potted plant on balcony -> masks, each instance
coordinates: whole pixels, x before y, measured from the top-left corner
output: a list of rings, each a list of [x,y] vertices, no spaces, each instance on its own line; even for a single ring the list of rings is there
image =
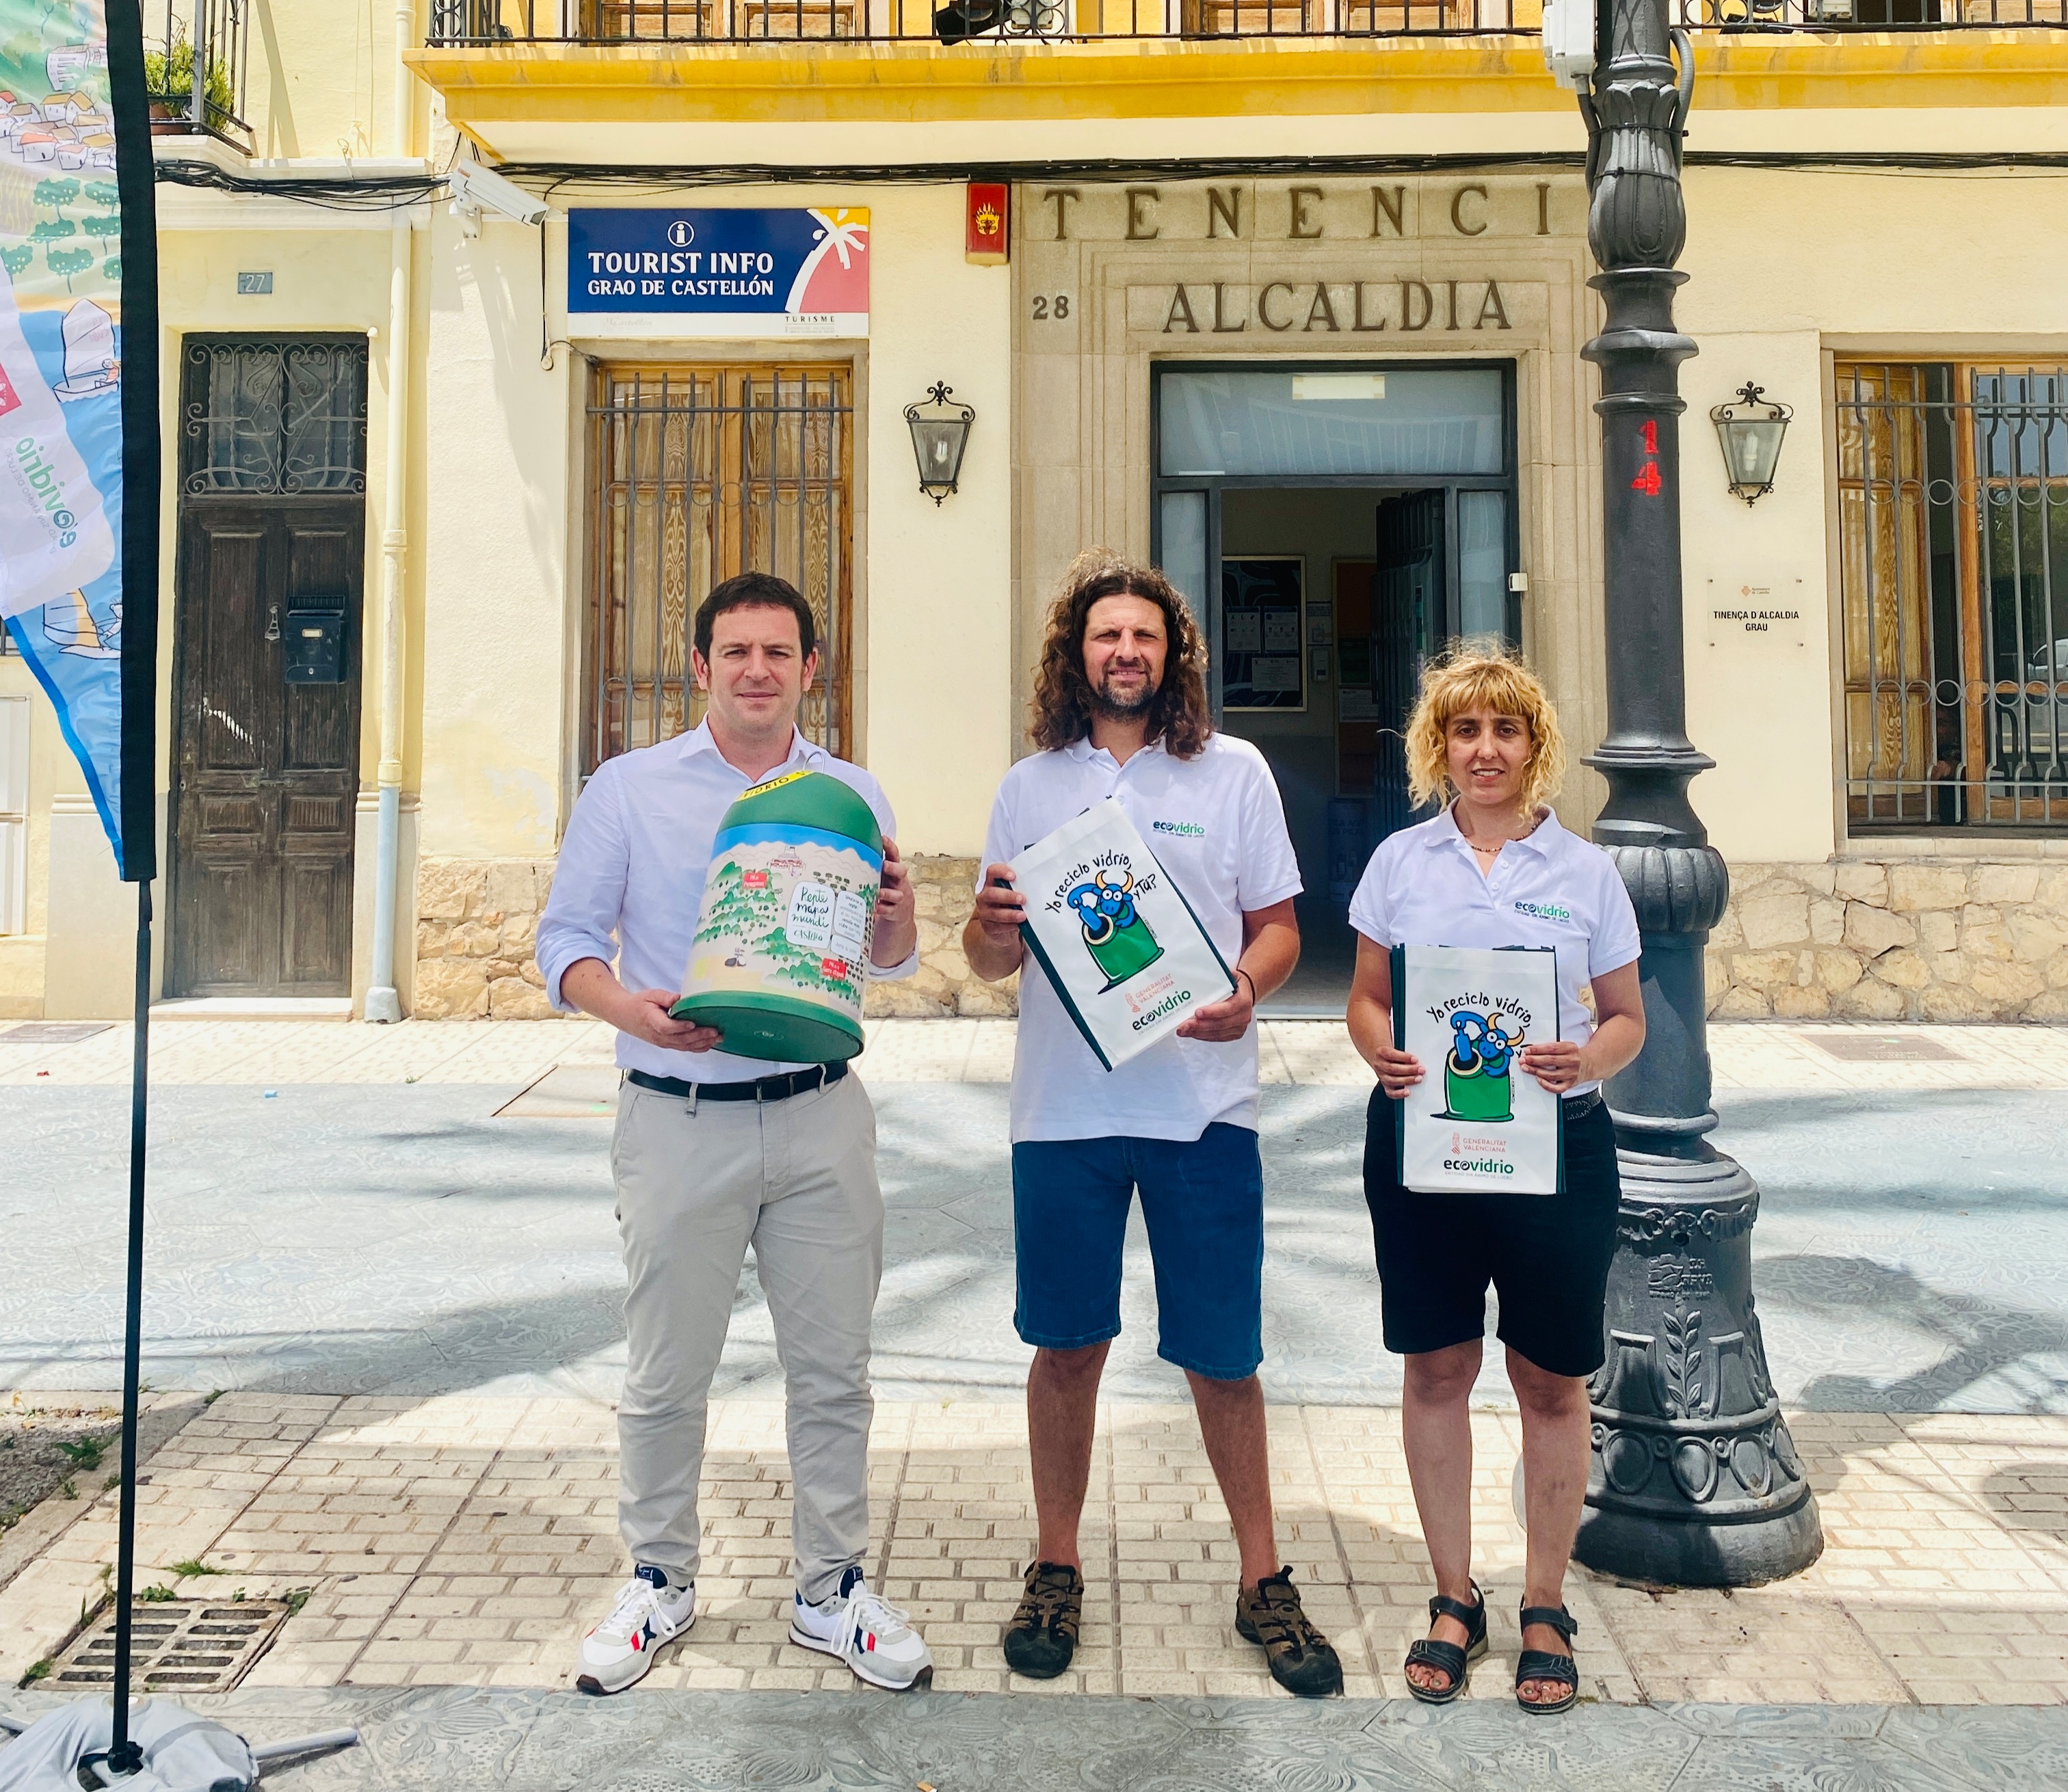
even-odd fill
[[[145,70],[153,134],[177,134],[193,128],[193,110],[195,50],[181,28],[165,52],[145,51]],[[232,94],[227,69],[221,61],[211,59],[207,63],[203,83],[203,102],[207,126],[214,127],[233,115]]]

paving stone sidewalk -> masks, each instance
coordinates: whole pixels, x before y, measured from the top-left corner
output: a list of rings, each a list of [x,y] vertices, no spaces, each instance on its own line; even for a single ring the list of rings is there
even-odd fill
[[[1345,1659],[1352,1698],[1317,1710],[1283,1700],[1230,1626],[1235,1562],[1195,1423],[1154,1361],[1146,1290],[1131,1277],[1085,1526],[1092,1589],[1077,1668],[1047,1688],[1008,1676],[995,1644],[1033,1538],[1016,1347],[993,1310],[1007,1264],[987,1179],[1012,1040],[1009,1022],[886,1023],[864,1063],[883,1114],[894,1235],[873,1457],[873,1578],[921,1621],[941,1665],[930,1700],[859,1695],[844,1671],[784,1642],[789,1499],[776,1372],[750,1273],[711,1421],[700,1622],[633,1697],[599,1706],[563,1694],[572,1643],[618,1582],[607,1201],[597,1214],[609,1037],[573,1022],[361,1028],[184,1022],[156,1032],[165,1140],[154,1201],[152,1360],[189,1366],[165,1386],[231,1388],[213,1402],[160,1392],[160,1444],[140,1489],[146,1580],[221,1595],[309,1594],[230,1706],[273,1736],[364,1715],[370,1745],[287,1783],[534,1789],[1014,1785],[1349,1791],[1369,1786],[1998,1786],[2068,1784],[2068,1189],[2047,1117],[2068,1080],[2068,1033],[2038,1028],[1717,1027],[1712,1034],[1728,1136],[1768,1186],[1761,1306],[1825,1520],[1824,1558],[1788,1583],[1728,1594],[1637,1591],[1573,1571],[1586,1709],[1558,1727],[1515,1713],[1509,1697],[1522,1541],[1509,1501],[1518,1432],[1492,1373],[1476,1424],[1475,1525],[1496,1640],[1462,1709],[1433,1714],[1404,1701],[1398,1661],[1422,1623],[1427,1579],[1383,1356],[1371,1345],[1367,1240],[1354,1237],[1361,1071],[1333,1027],[1279,1022],[1264,1030],[1276,1285],[1272,1446],[1286,1556]],[[105,1362],[105,1319],[54,1325],[47,1288],[107,1292],[94,1241],[117,1174],[125,1029],[64,1047],[0,1046],[1,1095],[32,1177],[0,1197],[0,1379],[87,1388],[63,1363]],[[114,1546],[111,1495],[35,1513],[0,1559],[0,1688],[49,1656],[97,1598]],[[1923,1038],[1938,1054],[1914,1062],[1861,1059],[1861,1042]],[[43,1709],[49,1693],[0,1692],[0,1709]],[[199,1562],[222,1573],[181,1583],[169,1564]],[[558,1275],[568,1298],[540,1301],[539,1270]]]
[[[182,1584],[214,1599],[311,1592],[246,1684],[301,1687],[450,1684],[563,1688],[574,1642],[626,1573],[616,1534],[614,1416],[604,1404],[452,1396],[338,1399],[228,1393],[200,1412],[153,1457],[138,1497],[144,1584],[182,1585],[168,1564],[198,1562],[221,1573]],[[2013,1416],[1795,1414],[1790,1421],[1820,1501],[1827,1547],[1813,1569],[1781,1584],[1731,1593],[1637,1591],[1575,1570],[1569,1583],[1586,1694],[1603,1703],[2068,1704],[2068,1420]],[[1023,1413],[1016,1404],[959,1400],[881,1404],[872,1447],[873,1581],[922,1623],[937,1658],[936,1689],[1256,1697],[1274,1693],[1260,1655],[1231,1634],[1236,1562],[1222,1506],[1188,1408],[1113,1403],[1101,1410],[1084,1535],[1090,1587],[1078,1664],[1045,1687],[1009,1676],[996,1646],[1034,1538]],[[1392,1408],[1274,1406],[1269,1415],[1282,1544],[1317,1621],[1338,1642],[1353,1696],[1400,1697],[1404,1647],[1423,1630],[1429,1579]],[[655,1688],[850,1692],[846,1670],[785,1642],[789,1490],[779,1402],[715,1402],[706,1462],[698,1624],[649,1674]],[[104,1496],[0,1591],[0,1683],[14,1682],[53,1650],[97,1595],[114,1542],[113,1500]],[[1474,1675],[1472,1697],[1509,1697],[1523,1540],[1510,1507],[1519,1432],[1511,1414],[1476,1415],[1475,1535],[1493,1615],[1494,1656]]]

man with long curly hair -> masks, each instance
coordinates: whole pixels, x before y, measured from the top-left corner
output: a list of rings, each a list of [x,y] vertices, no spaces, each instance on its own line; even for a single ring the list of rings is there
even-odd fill
[[[1292,899],[1302,887],[1277,790],[1255,746],[1214,730],[1206,694],[1207,649],[1187,604],[1162,574],[1095,551],[1074,563],[1050,612],[1032,707],[1033,754],[1012,766],[995,799],[986,847],[987,868],[963,945],[975,973],[995,981],[1022,969],[1024,904],[1006,862],[1104,798],[1117,797],[1235,972],[1236,989],[1148,1050],[1108,1072],[1085,1043],[1044,976],[1024,977],[1011,1101],[1019,1335],[1036,1349],[1027,1397],[1040,1545],[1003,1646],[1010,1668],[1033,1679],[1061,1674],[1075,1652],[1085,1587],[1078,1542],[1102,1367],[1120,1323],[1122,1254],[1128,1213],[1139,1192],[1158,1292],[1160,1355],[1184,1371],[1241,1554],[1235,1627],[1264,1648],[1272,1676],[1296,1695],[1324,1696],[1342,1689],[1337,1652],[1308,1620],[1275,1547],[1260,1365],[1263,1231],[1256,1005],[1289,976],[1300,952]]]

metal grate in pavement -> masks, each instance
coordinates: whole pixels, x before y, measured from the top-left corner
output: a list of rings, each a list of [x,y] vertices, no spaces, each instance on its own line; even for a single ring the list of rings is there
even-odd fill
[[[226,1692],[233,1689],[267,1648],[291,1610],[285,1602],[267,1600],[218,1601],[178,1599],[153,1603],[138,1599],[134,1603],[132,1631],[132,1685],[143,1691]],[[45,1684],[52,1688],[103,1687],[113,1682],[116,1616],[112,1603],[55,1661]]]
[[[1845,1033],[1805,1034],[1809,1042],[1835,1059],[1859,1062],[1966,1062],[1965,1056],[1931,1038],[1915,1035],[1883,1035]]]
[[[21,1024],[0,1032],[0,1043],[22,1045],[41,1044],[51,1045],[78,1042],[109,1030],[110,1023],[91,1022],[32,1022]]]

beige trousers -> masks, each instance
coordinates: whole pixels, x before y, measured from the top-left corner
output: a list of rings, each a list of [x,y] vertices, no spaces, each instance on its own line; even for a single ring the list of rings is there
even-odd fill
[[[875,1115],[853,1071],[832,1086],[768,1103],[698,1102],[623,1084],[611,1155],[628,1287],[629,1362],[619,1410],[621,1534],[635,1563],[660,1566],[674,1583],[694,1579],[699,1564],[698,1485],[705,1445],[707,1399],[750,1245],[770,1310],[786,1384],[796,1583],[808,1601],[824,1599],[868,1547],[867,1446],[873,1405],[868,1379],[871,1317],[881,1279],[884,1209],[875,1169]]]

